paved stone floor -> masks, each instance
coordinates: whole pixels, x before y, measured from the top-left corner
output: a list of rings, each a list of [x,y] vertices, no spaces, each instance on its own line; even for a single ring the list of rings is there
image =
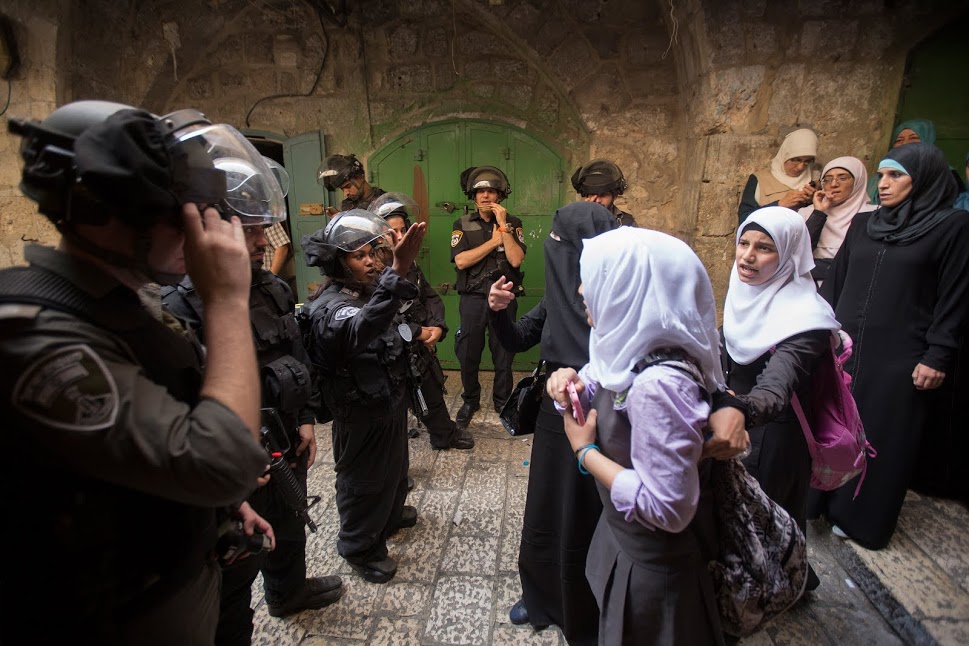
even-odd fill
[[[310,492],[324,498],[312,512],[320,531],[309,536],[307,561],[310,576],[337,573],[344,578],[345,592],[340,602],[319,611],[308,611],[283,620],[268,617],[259,579],[254,587],[256,644],[493,644],[565,645],[565,641],[555,627],[540,632],[509,624],[507,610],[521,594],[517,574],[518,544],[528,476],[531,438],[509,438],[489,406],[477,413],[470,428],[478,444],[472,451],[431,451],[426,432],[410,441],[412,475],[416,484],[407,501],[420,511],[417,527],[400,531],[390,545],[390,553],[399,563],[396,577],[387,585],[370,584],[355,574],[335,552],[338,517],[334,506],[332,458],[328,426],[317,426],[318,462],[310,471]],[[870,553],[834,538],[821,520],[808,528],[810,557],[823,582],[821,588],[743,643],[759,646],[790,644],[837,644],[968,643],[965,623],[958,620],[961,612],[969,622],[969,562],[964,554],[967,534],[958,532],[922,539],[947,557],[930,557],[912,545],[909,535],[938,511],[919,500],[918,513],[903,516],[901,537],[881,553]],[[935,558],[945,562],[951,575],[934,573],[932,579],[921,578]],[[457,373],[451,373],[449,403],[453,413],[459,405]],[[903,582],[902,603],[883,581]],[[912,561],[906,556],[914,549],[922,556]],[[925,629],[923,618],[935,622],[933,629]],[[482,402],[490,401],[490,392],[485,392]]]

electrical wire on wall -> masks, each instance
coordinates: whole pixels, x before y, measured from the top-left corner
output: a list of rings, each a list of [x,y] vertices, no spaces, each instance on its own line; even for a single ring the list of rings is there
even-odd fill
[[[674,5],[673,0],[669,0],[670,10],[670,17],[672,24],[671,36],[668,48],[661,57],[661,60],[665,60],[675,42],[678,42],[678,22],[674,14]]]
[[[367,109],[368,123],[368,134],[370,145],[373,146],[374,141],[371,99],[369,89],[369,73],[365,42],[363,38],[362,30],[362,26],[358,26],[357,30],[364,70],[364,80],[365,100]]]
[[[12,87],[12,81],[9,79],[7,79],[8,85],[8,89],[6,101],[4,106],[2,110],[0,110],[0,116],[6,113],[6,112],[9,107],[11,99]]]
[[[312,86],[305,94],[297,93],[283,93],[262,97],[255,102],[246,114],[245,121],[246,127],[250,127],[250,117],[254,110],[263,102],[281,98],[290,98],[309,97],[315,92],[320,83],[328,55],[330,40],[326,28],[325,17],[329,17],[340,27],[346,27],[347,23],[345,8],[345,1],[340,3],[341,11],[339,15],[323,0],[306,0],[308,5],[313,8],[319,19],[325,43],[320,66]],[[369,98],[368,100],[368,111],[369,109]]]

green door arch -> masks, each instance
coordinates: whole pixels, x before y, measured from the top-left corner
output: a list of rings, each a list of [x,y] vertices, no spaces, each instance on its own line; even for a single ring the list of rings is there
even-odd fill
[[[437,348],[445,368],[457,369],[452,340],[459,323],[457,294],[454,290],[456,275],[450,259],[450,236],[453,224],[472,204],[462,192],[459,182],[460,173],[469,166],[492,165],[501,168],[509,177],[513,192],[504,203],[510,212],[523,220],[528,251],[523,265],[526,295],[519,304],[519,315],[531,309],[544,295],[544,269],[543,246],[554,212],[563,203],[564,159],[555,150],[526,131],[503,123],[483,120],[449,120],[428,124],[404,133],[375,152],[368,160],[371,183],[388,191],[400,191],[413,195],[421,206],[422,218],[430,227],[418,262],[428,279],[444,300],[450,333],[448,339]],[[539,358],[536,349],[516,356],[515,369],[532,369]],[[492,368],[491,359],[486,349],[482,367]]]

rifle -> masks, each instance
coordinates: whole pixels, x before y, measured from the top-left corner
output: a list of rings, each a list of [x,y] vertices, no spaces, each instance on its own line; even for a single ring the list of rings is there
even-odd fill
[[[408,375],[407,379],[410,389],[412,409],[419,420],[423,420],[428,415],[429,411],[422,389],[424,380],[423,375],[426,369],[426,365],[419,353],[419,349],[415,347],[418,342],[406,343],[406,350],[408,362]]]
[[[307,511],[321,500],[320,496],[312,496],[310,501],[304,488],[301,484],[290,466],[287,454],[294,451],[288,439],[284,425],[275,408],[262,408],[260,433],[266,450],[270,458],[271,486],[277,487],[286,506],[301,519],[311,532],[317,532],[317,527]]]

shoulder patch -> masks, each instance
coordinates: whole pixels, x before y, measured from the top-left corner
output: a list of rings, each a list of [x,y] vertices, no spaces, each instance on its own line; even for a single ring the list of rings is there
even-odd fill
[[[451,236],[451,247],[455,248],[462,238],[464,232],[460,230],[453,230]]]
[[[119,406],[119,397],[116,383],[101,358],[86,345],[73,345],[55,349],[37,358],[26,368],[14,387],[12,398],[12,405],[26,416],[48,427],[72,431],[96,431],[111,427],[116,422]]]
[[[516,229],[517,237],[520,243],[525,244],[523,228],[519,227]]]
[[[333,318],[337,321],[348,319],[356,315],[360,310],[360,308],[353,306],[344,306],[337,310]]]

